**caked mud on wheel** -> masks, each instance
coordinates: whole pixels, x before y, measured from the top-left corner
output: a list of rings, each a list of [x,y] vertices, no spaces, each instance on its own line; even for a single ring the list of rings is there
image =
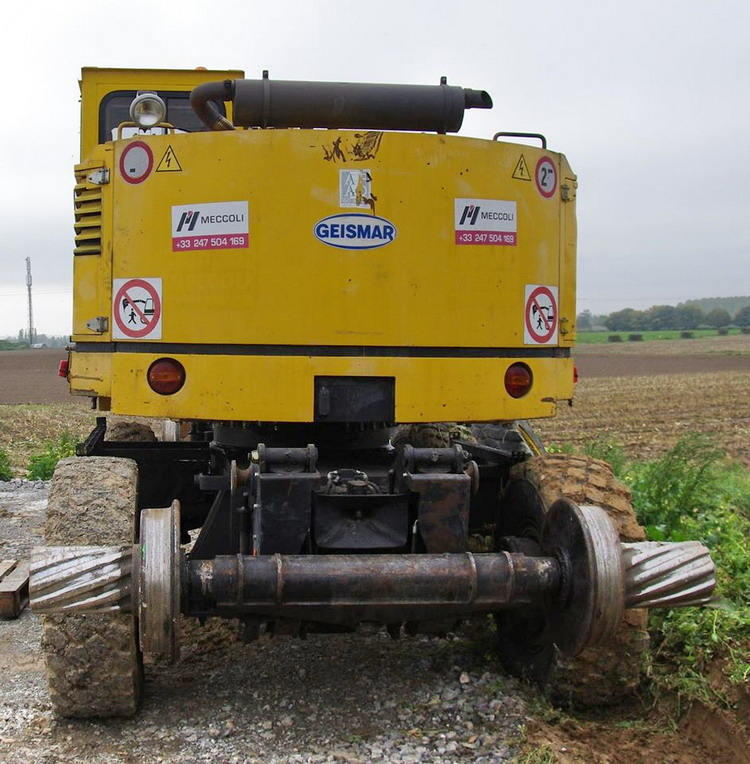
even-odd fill
[[[539,610],[530,609],[499,613],[496,618],[501,658],[511,673],[525,675],[544,686],[551,699],[558,703],[583,706],[615,703],[632,694],[642,679],[648,658],[648,639],[645,610],[626,610],[622,623],[614,637],[605,644],[588,648],[575,658],[564,657],[552,645],[545,620]],[[613,522],[621,541],[643,541],[644,532],[637,522],[627,487],[617,480],[606,462],[583,456],[558,454],[535,457],[514,466],[499,505],[496,539],[497,548],[507,548],[506,536],[539,541],[544,516],[555,500],[565,496],[580,505],[593,505],[603,508]],[[507,549],[534,553],[530,549]]]
[[[513,450],[522,451],[534,455],[547,455],[543,444],[529,423],[523,420],[509,422],[492,422],[475,424],[471,426],[470,431],[475,441],[489,447],[504,450]]]
[[[120,613],[97,614],[66,614],[44,615],[42,646],[46,658],[49,689],[54,711],[64,717],[124,716],[134,714],[137,709],[142,683],[142,661],[138,646],[136,617]],[[45,530],[46,544],[50,546],[95,545],[114,546],[132,543],[136,537],[135,523],[137,502],[137,466],[133,460],[107,457],[72,458],[63,459],[57,466],[50,490]]]
[[[474,442],[474,438],[469,427],[456,422],[443,422],[439,423],[415,424],[400,425],[394,428],[391,434],[391,443],[395,448],[405,444],[409,444],[417,448],[445,448],[450,447],[452,441],[458,440]]]
[[[124,421],[119,421],[107,426],[107,440],[122,442],[156,442],[157,439],[151,427],[147,424],[129,420]]]

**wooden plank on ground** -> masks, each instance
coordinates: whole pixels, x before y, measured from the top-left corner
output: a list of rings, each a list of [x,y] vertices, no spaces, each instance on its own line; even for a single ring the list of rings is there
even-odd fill
[[[13,565],[7,573],[0,581],[0,616],[8,618],[16,618],[26,606],[29,600],[29,563],[17,564],[13,561]]]
[[[15,568],[17,564],[17,560],[2,560],[0,563],[0,582],[9,573]]]

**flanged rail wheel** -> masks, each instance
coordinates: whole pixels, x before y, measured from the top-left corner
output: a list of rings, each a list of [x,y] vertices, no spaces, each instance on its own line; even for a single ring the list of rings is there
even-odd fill
[[[116,612],[97,614],[59,614],[43,616],[42,647],[46,658],[49,689],[54,712],[65,717],[128,716],[137,710],[142,684],[142,661],[138,643],[137,621],[133,615]],[[59,461],[51,485],[45,530],[46,544],[50,546],[98,545],[115,546],[131,544],[136,537],[137,484],[138,476],[136,463],[129,459],[106,457],[71,458]]]
[[[575,658],[564,657],[554,647],[541,610],[531,609],[499,613],[496,618],[501,659],[512,673],[526,676],[545,686],[551,699],[559,703],[582,706],[617,703],[633,692],[639,684],[647,666],[649,641],[646,629],[646,611],[641,609],[626,610],[618,631],[610,641],[599,646],[587,648]],[[535,457],[515,465],[500,500],[496,536],[497,548],[534,553],[533,545],[540,540],[543,520],[548,510],[557,499],[565,497],[582,506],[589,505],[602,507],[613,522],[621,541],[642,541],[646,537],[632,507],[629,489],[614,477],[611,467],[605,462],[585,456],[558,454]],[[507,537],[527,539],[527,549],[508,549]]]

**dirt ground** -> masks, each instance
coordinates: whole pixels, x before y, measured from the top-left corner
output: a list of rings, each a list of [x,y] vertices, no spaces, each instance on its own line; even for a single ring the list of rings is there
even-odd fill
[[[655,340],[644,342],[632,342],[580,345],[575,348],[574,355],[581,379],[590,379],[606,377],[626,377],[723,372],[750,372],[750,335],[734,335],[722,337],[708,337],[689,340]]]
[[[750,334],[687,340],[668,340],[600,345],[581,345],[573,351],[579,377],[572,408],[560,403],[557,417],[533,423],[545,443],[571,443],[578,448],[594,439],[617,443],[633,458],[650,458],[661,454],[675,445],[681,437],[695,433],[706,434],[732,458],[750,468],[750,452],[747,447],[750,437]]]
[[[430,760],[507,761],[518,749],[511,743],[482,743],[493,727],[488,717],[481,717],[479,738],[465,720],[456,721],[454,693],[462,693],[464,670],[478,690],[468,706],[473,714],[487,701],[488,686],[497,687],[504,704],[525,721],[529,764],[536,762],[629,764],[633,762],[750,762],[750,694],[737,694],[735,711],[720,712],[697,706],[678,716],[667,706],[639,705],[586,715],[556,712],[492,672],[482,674],[474,660],[423,642],[394,652],[387,642],[358,639],[254,646],[234,645],[225,653],[201,641],[187,651],[188,662],[172,673],[151,669],[150,697],[139,722],[57,722],[46,704],[35,616],[26,612],[18,622],[0,624],[0,676],[17,680],[11,696],[0,692],[0,761],[94,761],[156,761],[147,740],[149,735],[164,761],[313,761]],[[580,376],[573,408],[561,405],[557,419],[535,425],[546,442],[572,442],[575,446],[597,437],[621,443],[630,455],[648,457],[663,452],[685,434],[698,431],[711,435],[734,458],[750,467],[750,336],[579,346],[574,353]],[[64,350],[0,352],[0,441],[42,419],[70,418],[83,430],[93,418],[85,399],[72,399],[55,372]],[[260,675],[260,684],[234,686],[235,658]],[[438,732],[421,727],[435,698],[447,707]],[[299,669],[315,672],[322,685],[313,693],[298,680]],[[347,697],[324,669],[330,666],[357,690]],[[303,719],[303,736],[295,740],[286,721]],[[454,748],[447,736],[454,723],[461,744]],[[38,533],[38,521],[18,525]],[[409,714],[417,715],[420,725],[410,723]]]
[[[67,358],[67,353],[64,348],[44,348],[36,350],[18,350],[0,351],[0,404],[30,404],[69,403],[75,399],[70,395],[66,380],[56,375],[60,361]],[[81,398],[82,405],[88,404],[88,399]]]

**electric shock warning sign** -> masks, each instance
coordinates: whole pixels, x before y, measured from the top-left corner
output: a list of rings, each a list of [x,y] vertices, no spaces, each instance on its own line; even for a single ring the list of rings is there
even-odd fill
[[[516,201],[511,201],[461,198],[454,200],[455,230],[455,244],[460,245],[496,245],[515,246],[517,242],[517,218]]]
[[[249,214],[247,201],[237,201],[173,206],[171,210],[172,251],[230,249],[247,248],[249,243]]]

